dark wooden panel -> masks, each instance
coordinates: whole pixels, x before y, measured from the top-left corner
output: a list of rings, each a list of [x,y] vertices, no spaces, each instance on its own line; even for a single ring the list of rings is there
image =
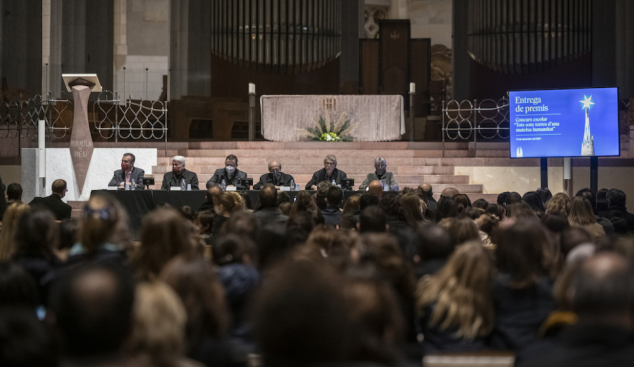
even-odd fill
[[[379,94],[379,41],[374,39],[362,39],[360,42],[360,72],[361,94]]]
[[[426,38],[424,39],[412,39],[410,42],[410,47],[411,51],[410,56],[410,60],[411,82],[416,83],[416,92],[414,104],[415,106],[415,117],[427,116],[429,113],[429,105],[424,103],[425,100],[429,100],[429,85],[431,77],[431,39]]]
[[[400,94],[405,96],[408,92],[410,79],[409,70],[410,23],[409,20],[385,20],[379,22],[380,32],[380,90],[382,94]]]

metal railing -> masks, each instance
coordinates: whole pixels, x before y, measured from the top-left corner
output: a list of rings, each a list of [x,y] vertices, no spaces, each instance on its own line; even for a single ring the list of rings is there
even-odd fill
[[[442,111],[442,135],[443,157],[445,152],[445,140],[447,138],[453,141],[458,139],[467,140],[473,139],[476,151],[477,147],[478,138],[488,140],[496,138],[507,140],[510,134],[509,113],[509,102],[507,98],[503,98],[498,101],[488,99],[481,101],[474,100],[474,101],[465,100],[461,102],[454,100],[447,102],[443,102]]]
[[[94,121],[95,127],[101,137],[105,139],[115,138],[115,146],[117,146],[119,139],[150,140],[164,140],[166,148],[167,146],[167,128],[168,110],[166,101],[137,100],[127,99],[122,106],[118,97],[118,93],[114,93],[110,91],[103,91],[98,96],[97,101],[95,101],[93,110],[99,117]]]
[[[167,131],[168,107],[165,101],[134,100],[128,99],[121,104],[117,94],[104,90],[99,95],[89,111],[95,129],[101,138],[108,140],[114,138],[117,147],[119,140],[163,140],[167,150]],[[20,155],[23,139],[34,140],[38,134],[38,120],[45,120],[46,128],[46,139],[47,143],[64,138],[72,129],[72,121],[74,109],[74,102],[70,93],[62,93],[62,97],[54,98],[50,92],[44,98],[40,95],[22,101],[7,101],[0,103],[0,140],[17,139],[18,143],[18,156]]]

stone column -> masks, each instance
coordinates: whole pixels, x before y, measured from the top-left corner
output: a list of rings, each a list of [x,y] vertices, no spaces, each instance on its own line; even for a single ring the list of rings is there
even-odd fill
[[[452,81],[453,99],[457,100],[470,99],[470,58],[468,52],[468,38],[469,4],[468,0],[453,0],[452,13],[453,11],[453,22],[452,26],[453,36],[453,65],[454,77]]]
[[[360,60],[359,49],[359,39],[364,35],[363,24],[363,0],[350,0],[346,1],[341,1],[341,10],[342,50],[340,58],[340,93],[345,94],[359,94],[359,64]]]

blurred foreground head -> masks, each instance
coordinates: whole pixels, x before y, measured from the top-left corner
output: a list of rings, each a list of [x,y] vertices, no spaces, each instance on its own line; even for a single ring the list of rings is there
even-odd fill
[[[62,340],[65,354],[68,358],[104,356],[117,353],[131,329],[132,321],[132,309],[134,298],[134,284],[131,274],[121,268],[115,267],[96,266],[82,268],[66,275],[58,281],[52,293],[51,308],[55,315],[56,325]]]

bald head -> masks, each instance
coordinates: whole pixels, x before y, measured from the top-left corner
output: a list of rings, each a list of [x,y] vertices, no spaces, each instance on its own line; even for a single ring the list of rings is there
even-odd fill
[[[632,267],[626,259],[614,253],[601,253],[584,261],[573,276],[569,291],[574,311],[578,313],[580,321],[589,321],[597,323],[614,322],[626,326],[630,324],[631,320],[632,303],[634,294],[634,281]]]
[[[281,171],[281,164],[277,161],[271,161],[268,165],[269,172],[272,173],[276,171]]]
[[[212,203],[213,203],[214,197],[218,196],[218,195],[222,194],[222,189],[217,185],[213,185],[208,188],[208,189],[206,197],[207,202]]]
[[[372,194],[380,198],[382,197],[383,193],[383,186],[380,181],[376,180],[373,180],[368,187],[368,191]]]
[[[419,187],[427,196],[431,196],[433,194],[432,190],[432,186],[428,183],[422,183]]]
[[[459,192],[457,189],[450,187],[446,188],[441,192],[441,195],[445,197],[452,198],[460,193]]]

